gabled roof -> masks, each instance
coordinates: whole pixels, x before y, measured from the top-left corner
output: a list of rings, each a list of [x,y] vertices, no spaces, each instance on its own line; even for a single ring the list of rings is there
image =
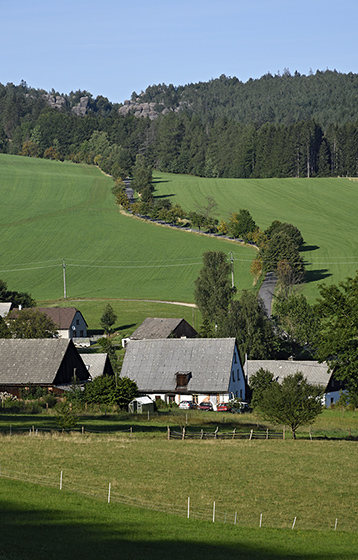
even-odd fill
[[[16,385],[21,384],[53,384],[66,353],[71,344],[73,347],[73,351],[77,353],[71,340],[65,339],[0,339],[0,384]]]
[[[47,315],[51,319],[58,329],[69,329],[74,319],[76,312],[80,313],[82,315],[80,311],[73,307],[38,307],[34,308],[27,308],[25,309],[36,310]],[[16,316],[20,310],[16,309],[12,311],[12,316]],[[82,319],[86,322],[84,318]]]
[[[92,354],[81,354],[82,359],[92,379],[104,374],[105,370],[106,363],[108,358],[108,353],[94,353]]]
[[[0,315],[2,318],[6,316],[9,312],[11,308],[11,302],[0,302]]]
[[[141,325],[134,331],[130,338],[132,340],[154,339],[167,338],[171,335],[174,330],[177,329],[182,322],[186,323],[185,319],[181,318],[152,318],[150,317],[145,319]],[[187,325],[192,328],[189,324]]]
[[[293,375],[300,371],[311,385],[321,385],[326,387],[331,377],[331,374],[326,363],[319,363],[316,361],[304,361],[282,360],[247,360],[244,367],[245,374],[248,376],[248,383],[251,377],[261,368],[269,371],[274,374],[274,379],[281,383],[282,383],[283,379],[289,375]]]
[[[150,393],[155,392],[172,392],[176,390],[177,379],[175,374],[179,372],[191,372],[191,377],[185,390],[192,392],[228,392],[235,345],[235,338],[196,339],[174,339],[138,340],[129,340],[120,376],[126,376],[133,380],[137,383],[140,392]]]

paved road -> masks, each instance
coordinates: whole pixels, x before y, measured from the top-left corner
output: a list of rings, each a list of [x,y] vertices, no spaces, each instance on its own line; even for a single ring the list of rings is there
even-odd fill
[[[263,301],[264,306],[266,310],[268,317],[271,317],[273,295],[276,283],[277,283],[277,279],[272,272],[268,272],[266,276],[259,291],[259,296]]]

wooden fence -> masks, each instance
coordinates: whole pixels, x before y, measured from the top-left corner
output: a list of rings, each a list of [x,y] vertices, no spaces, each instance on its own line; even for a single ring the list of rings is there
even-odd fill
[[[229,432],[219,432],[218,426],[214,432],[206,432],[202,429],[200,431],[195,431],[189,432],[185,427],[180,431],[176,431],[167,426],[167,436],[168,440],[173,439],[202,439],[245,439],[249,440],[256,439],[285,439],[285,430],[281,431],[269,431],[268,429],[264,431],[255,431],[252,429],[248,432],[240,432],[235,429]]]

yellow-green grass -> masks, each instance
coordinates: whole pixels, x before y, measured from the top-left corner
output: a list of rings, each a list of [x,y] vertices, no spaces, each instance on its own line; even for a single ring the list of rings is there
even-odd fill
[[[229,253],[234,245],[230,242],[158,226],[121,214],[111,192],[113,181],[94,167],[0,154],[0,192],[2,203],[0,207],[1,255],[0,277],[8,282],[10,289],[30,292],[36,300],[52,300],[61,298],[64,294],[62,262],[65,258],[67,296],[73,298],[130,298],[187,301],[193,301],[194,282],[202,265],[202,255],[205,251],[218,250]],[[249,288],[253,283],[248,269],[254,253],[252,248],[235,246],[235,250],[243,260],[235,266],[236,283],[241,288]]]
[[[46,560],[116,558],[145,558],[149,560],[193,558],[200,560],[214,559],[257,560],[299,559],[306,560],[354,560],[358,553],[358,540],[356,534],[343,532],[260,529],[194,520],[117,504],[107,504],[105,500],[93,499],[76,494],[14,481],[2,478],[0,484],[1,560]]]
[[[167,511],[172,506],[185,513],[188,496],[193,514],[209,517],[215,500],[217,519],[233,523],[236,511],[239,526],[257,527],[262,513],[262,527],[289,529],[296,517],[296,530],[333,531],[336,520],[339,531],[358,532],[358,507],[356,501],[358,486],[357,467],[358,453],[356,443],[346,441],[262,440],[244,441],[240,440],[182,441],[153,437],[131,438],[127,435],[92,435],[87,436],[75,435],[4,436],[0,438],[1,475],[17,476],[22,480],[44,482],[58,486],[61,470],[63,474],[63,490],[86,491],[106,499],[109,482],[114,499],[123,496],[162,506]]]
[[[201,317],[197,308],[182,305],[168,304],[161,302],[138,300],[121,300],[108,298],[93,300],[70,299],[48,303],[49,302],[38,302],[39,305],[69,307],[75,307],[80,310],[85,318],[89,328],[94,330],[101,329],[100,319],[104,311],[105,306],[109,303],[113,308],[117,316],[117,320],[112,330],[113,333],[125,337],[131,335],[136,328],[148,317],[162,317],[183,318],[196,328],[199,328]]]
[[[302,232],[306,245],[302,254],[307,264],[308,275],[304,293],[312,300],[317,296],[317,286],[318,282],[336,283],[348,276],[354,276],[358,266],[358,222],[357,218],[358,198],[358,183],[345,178],[239,179],[207,179],[182,175],[158,174],[156,186],[158,196],[171,195],[172,202],[179,202],[186,210],[193,209],[196,203],[201,204],[207,195],[214,197],[218,204],[218,215],[226,221],[233,212],[243,208],[249,209],[258,226],[264,229],[275,219],[296,225]],[[236,258],[241,259],[240,255],[236,253]]]

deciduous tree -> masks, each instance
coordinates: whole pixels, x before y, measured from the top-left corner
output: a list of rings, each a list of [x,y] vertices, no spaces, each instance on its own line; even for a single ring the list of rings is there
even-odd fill
[[[114,325],[117,319],[117,316],[114,311],[112,306],[108,303],[105,307],[102,315],[100,319],[100,323],[106,334],[109,335],[111,331],[112,326]]]

